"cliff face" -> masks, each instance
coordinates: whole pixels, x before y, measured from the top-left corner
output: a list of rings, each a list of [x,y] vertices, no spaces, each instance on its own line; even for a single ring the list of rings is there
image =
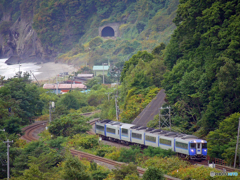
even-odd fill
[[[10,27],[9,32],[5,36],[0,34],[0,42],[1,52],[1,56],[0,58],[11,58],[6,63],[11,64],[18,63],[18,61],[23,62],[43,62],[48,60],[48,57],[46,53],[45,53],[40,41],[38,38],[36,33],[32,27],[32,22],[29,22],[24,19],[18,18],[16,22]]]

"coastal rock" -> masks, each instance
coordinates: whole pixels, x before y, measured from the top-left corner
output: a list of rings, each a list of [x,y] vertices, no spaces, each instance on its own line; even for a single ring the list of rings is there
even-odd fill
[[[12,56],[6,61],[4,62],[8,65],[19,64],[21,60],[22,59],[18,56]]]
[[[8,64],[13,64],[31,62],[41,63],[42,62],[49,62],[51,57],[51,53],[47,53],[49,52],[43,48],[41,42],[32,26],[32,20],[30,19],[26,19],[19,17],[13,24],[9,29],[7,33],[5,34],[0,34],[0,58],[10,58],[5,62]],[[4,18],[5,21],[9,19]],[[3,18],[2,21],[3,23]]]

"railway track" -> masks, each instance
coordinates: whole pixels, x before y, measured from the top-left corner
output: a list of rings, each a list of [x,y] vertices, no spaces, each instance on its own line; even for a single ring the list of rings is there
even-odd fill
[[[86,153],[81,151],[77,151],[77,150],[72,149],[70,150],[71,154],[72,154],[80,158],[81,159],[86,158],[84,159],[90,160],[94,160],[99,161],[103,163],[117,167],[117,166],[121,166],[122,165],[126,163],[124,163],[115,161],[101,157]],[[139,173],[139,174],[143,175],[146,170],[147,169],[145,169],[138,167],[137,169]],[[169,176],[168,175],[164,175],[166,179],[171,180],[180,180],[180,179]]]
[[[225,170],[227,172],[239,172],[240,170],[240,169],[233,168],[229,166],[226,166],[218,164],[213,164],[215,165],[215,169],[223,171]],[[191,163],[191,164],[202,165],[200,166],[205,166],[209,167],[208,161],[206,160],[199,162],[191,160],[187,161]]]
[[[72,149],[70,151],[72,155],[78,156],[80,159],[85,158],[89,160],[94,160],[99,161],[106,164],[114,166],[120,166],[125,163],[115,161],[97,156],[83,152]],[[36,130],[43,127],[46,127],[47,121],[40,121],[42,122],[37,122],[33,124],[22,129],[25,133],[21,138],[26,140],[28,142],[33,141],[38,139],[33,135]],[[138,173],[142,175],[147,170],[139,167],[138,167]],[[171,180],[178,180],[180,179],[176,178],[166,175],[164,175],[166,179]],[[98,119],[95,119],[89,122],[90,125],[94,125],[95,123]]]
[[[41,122],[36,122],[33,124],[23,128],[22,131],[23,129],[24,134],[21,138],[27,141],[28,142],[36,140],[38,140],[35,136],[34,138],[33,132],[38,129],[44,127],[46,127],[47,121],[39,121]]]

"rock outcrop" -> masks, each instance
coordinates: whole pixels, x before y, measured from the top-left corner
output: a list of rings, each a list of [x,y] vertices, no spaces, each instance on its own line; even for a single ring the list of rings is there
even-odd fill
[[[33,28],[32,27],[32,19],[31,21],[23,19],[20,16],[15,23],[10,27],[7,34],[0,34],[0,58],[10,58],[5,62],[8,64],[12,64],[28,62],[37,62],[35,63],[46,62],[50,60],[49,56],[51,55],[46,54],[42,46],[41,42],[37,36],[37,34]],[[8,19],[4,18],[5,22]]]

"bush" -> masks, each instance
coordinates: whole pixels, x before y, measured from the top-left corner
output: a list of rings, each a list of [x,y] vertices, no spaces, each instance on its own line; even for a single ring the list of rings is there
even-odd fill
[[[236,179],[236,180],[240,178],[238,177],[234,177],[228,178],[225,176],[216,176],[216,178],[211,178],[210,176],[210,172],[214,171],[215,172],[221,172],[215,169],[202,166],[197,166],[193,165],[186,168],[181,168],[174,171],[170,173],[168,173],[168,175],[179,178],[184,180],[193,179],[199,180],[206,179],[224,179],[234,179],[232,180]]]
[[[137,174],[135,175],[139,176],[139,174],[137,170],[137,166],[132,163],[129,163],[129,165],[121,165],[119,169],[119,167],[116,169],[114,169],[112,170],[114,175],[114,179],[117,180],[122,180],[128,175],[133,174]]]
[[[162,149],[159,147],[156,148],[154,147],[149,146],[148,148],[143,150],[144,155],[152,157],[154,156],[161,157],[167,157],[177,154],[170,149],[168,150]]]
[[[171,172],[180,168],[187,168],[190,164],[187,162],[182,160],[177,157],[173,156],[175,157],[168,157],[170,158],[165,157],[165,158],[154,157],[149,159],[143,163],[141,167],[142,167],[146,168],[151,166],[156,168],[161,169],[165,172],[163,173]]]
[[[145,172],[142,179],[145,180],[164,180],[164,178],[165,180],[164,175],[162,170],[155,167],[150,166]]]
[[[83,116],[79,115],[79,113],[72,113],[70,114],[61,116],[59,119],[54,119],[56,120],[52,121],[49,127],[49,132],[54,135],[57,136],[62,136],[66,137],[68,136],[72,136],[75,134],[81,133],[85,133],[87,131],[92,127],[87,123],[88,119]]]
[[[90,48],[94,48],[102,44],[103,42],[102,38],[98,36],[99,37],[96,37],[89,42],[89,46]]]
[[[96,147],[99,145],[98,140],[98,136],[94,135],[81,134],[77,134],[73,136],[73,137],[68,143],[71,147],[75,147],[77,150],[80,146],[81,147],[85,149],[88,149]]]
[[[140,155],[140,147],[138,146],[131,146],[131,148],[130,149],[122,148],[120,152],[120,158],[119,156],[118,161],[123,162],[129,163],[130,162],[134,162],[135,164],[136,160],[136,157],[139,153]]]

